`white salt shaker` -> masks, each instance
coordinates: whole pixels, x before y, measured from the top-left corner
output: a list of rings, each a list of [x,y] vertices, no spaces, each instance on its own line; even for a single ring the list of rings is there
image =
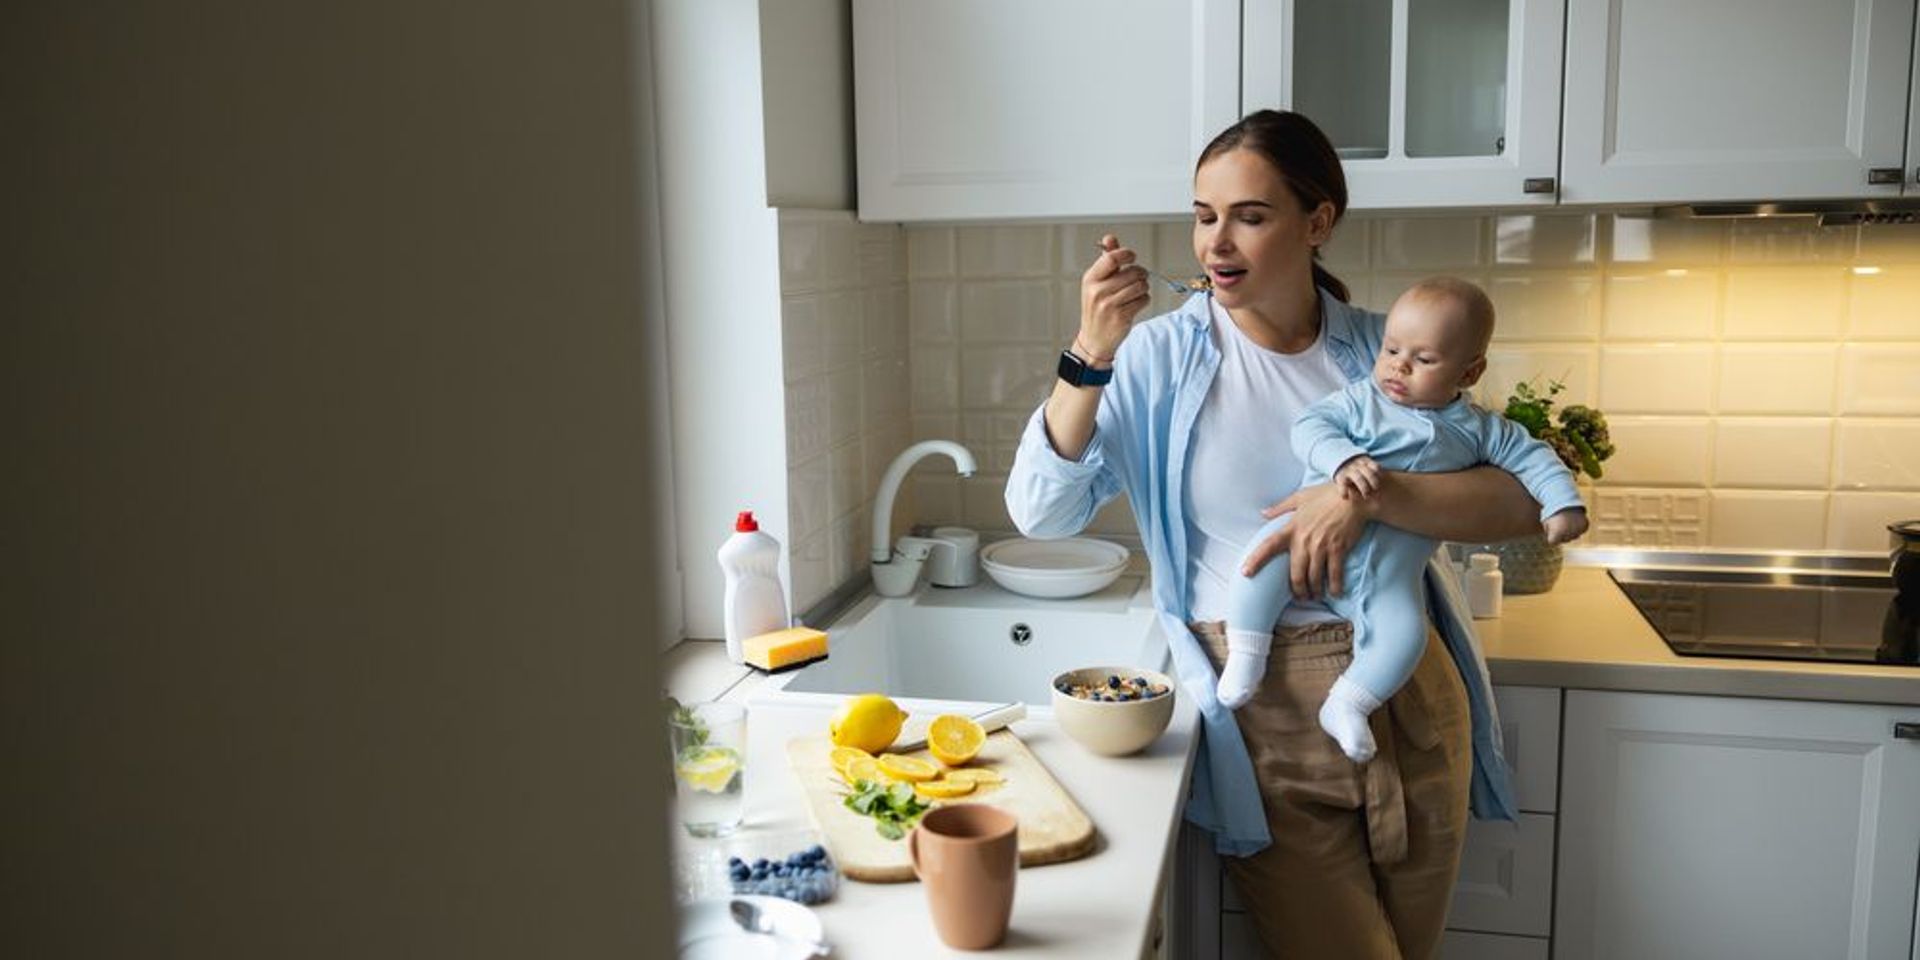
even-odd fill
[[[1503,575],[1499,568],[1499,557],[1494,554],[1481,552],[1470,555],[1466,590],[1471,616],[1476,619],[1491,619],[1500,617],[1503,591]]]

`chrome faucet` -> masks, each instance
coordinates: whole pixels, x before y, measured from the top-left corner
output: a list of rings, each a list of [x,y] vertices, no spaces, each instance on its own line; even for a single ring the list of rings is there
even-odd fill
[[[873,512],[870,566],[876,591],[883,596],[904,596],[912,592],[925,562],[935,549],[946,545],[935,539],[904,535],[895,546],[889,544],[892,511],[898,490],[910,468],[923,457],[937,453],[945,454],[953,460],[960,476],[972,476],[978,467],[973,455],[958,443],[946,440],[928,440],[911,445],[894,459],[884,473],[877,492]]]

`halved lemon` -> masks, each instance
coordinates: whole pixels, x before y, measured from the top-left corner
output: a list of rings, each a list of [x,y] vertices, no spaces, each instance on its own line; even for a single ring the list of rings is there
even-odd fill
[[[954,767],[966,763],[976,755],[984,744],[986,733],[978,723],[967,717],[955,714],[943,714],[934,718],[929,726],[927,737],[929,752],[944,765]]]
[[[934,779],[940,771],[932,762],[908,756],[893,754],[883,754],[876,759],[880,769],[896,779],[913,782],[921,782]]]
[[[975,782],[964,780],[941,779],[917,783],[912,786],[916,794],[924,798],[935,799],[946,799],[965,795],[972,792],[976,786]]]
[[[885,782],[886,778],[880,763],[869,755],[850,759],[841,770],[842,777],[851,787],[857,780],[865,780],[876,783]]]
[[[1004,782],[1004,777],[997,771],[991,768],[981,767],[970,767],[946,771],[945,779],[949,781],[961,781],[979,784],[996,784]]]
[[[851,761],[858,758],[872,758],[869,753],[856,747],[841,746],[832,748],[830,754],[830,762],[834,769],[844,775],[846,771],[846,765]]]

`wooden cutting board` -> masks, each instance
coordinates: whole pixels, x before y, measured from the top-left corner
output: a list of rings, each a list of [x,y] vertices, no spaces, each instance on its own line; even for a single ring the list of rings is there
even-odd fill
[[[1092,852],[1096,835],[1091,821],[1022,741],[1007,729],[991,733],[970,766],[990,766],[1004,776],[1004,783],[978,788],[970,795],[934,803],[988,802],[1018,817],[1020,864],[1025,867],[1072,860]],[[888,840],[877,833],[874,820],[847,809],[841,800],[847,789],[829,760],[832,743],[824,736],[794,738],[788,742],[789,761],[807,799],[810,814],[840,870],[849,878],[870,882],[901,882],[915,880],[904,840]],[[925,749],[906,755],[932,760]]]

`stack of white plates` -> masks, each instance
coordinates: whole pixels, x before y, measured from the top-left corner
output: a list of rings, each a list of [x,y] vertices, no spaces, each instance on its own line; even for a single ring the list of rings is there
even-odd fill
[[[1102,540],[1075,537],[1055,540],[1038,540],[1018,538],[996,542],[982,549],[980,555],[981,565],[992,579],[1006,589],[1027,596],[1050,599],[1078,597],[1101,590],[1118,578],[1127,565],[1129,553],[1125,547]]]

